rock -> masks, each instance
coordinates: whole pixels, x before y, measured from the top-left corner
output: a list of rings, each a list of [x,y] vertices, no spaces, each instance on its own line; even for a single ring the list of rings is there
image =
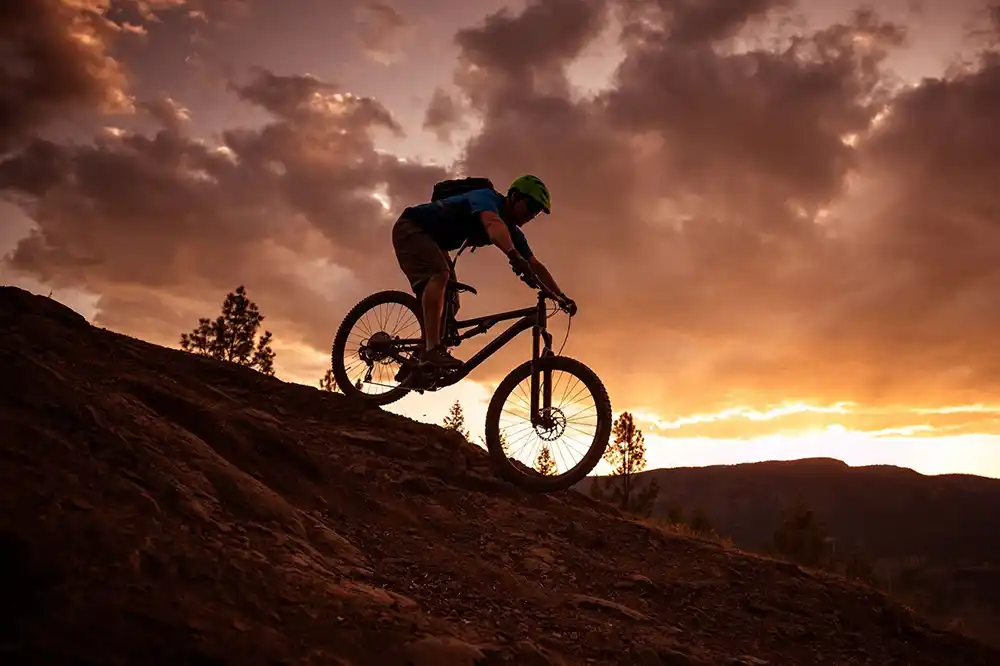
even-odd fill
[[[749,655],[742,655],[732,659],[729,663],[733,666],[766,666],[771,662]]]
[[[339,585],[340,591],[352,596],[363,596],[381,605],[395,609],[413,609],[418,607],[418,603],[414,600],[403,595],[382,588],[374,587],[358,581],[348,580]]]
[[[428,636],[408,644],[405,649],[409,662],[413,666],[479,666],[480,660],[484,659],[485,655],[479,647],[453,637]]]
[[[556,559],[554,552],[551,549],[539,546],[528,549],[527,554],[550,565],[554,564]]]
[[[418,494],[429,495],[434,493],[435,489],[442,484],[436,478],[433,482],[426,476],[413,474],[404,472],[396,481],[404,490]]]
[[[555,663],[547,655],[545,650],[529,640],[520,640],[514,646],[515,663],[519,666],[555,666]]]
[[[616,582],[614,588],[621,589],[648,588],[650,589],[655,587],[654,583],[647,577],[637,573],[633,573],[626,578],[625,580]]]
[[[658,663],[662,666],[708,666],[709,663],[718,663],[713,660],[709,662],[689,654],[669,648],[659,648],[656,652],[660,660]]]
[[[523,568],[530,572],[547,571],[550,569],[549,565],[543,561],[532,557],[528,557],[522,560],[522,564]]]
[[[634,620],[641,621],[646,621],[650,619],[647,615],[623,605],[609,600],[583,595],[575,595],[570,599],[570,603],[579,607],[612,611]]]

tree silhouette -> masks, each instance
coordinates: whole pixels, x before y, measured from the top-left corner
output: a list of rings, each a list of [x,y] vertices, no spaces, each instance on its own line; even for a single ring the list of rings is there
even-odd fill
[[[336,393],[342,393],[334,378],[332,369],[327,369],[324,375],[319,382],[319,387],[323,390]]]
[[[777,526],[773,534],[774,547],[779,554],[801,564],[814,567],[824,565],[827,560],[827,541],[823,529],[812,510],[807,508],[801,501],[796,501]]]
[[[464,414],[463,409],[457,399],[451,407],[442,424],[444,428],[456,431],[468,441],[470,434],[465,427]]]
[[[623,412],[615,422],[613,428],[614,440],[608,447],[602,459],[612,466],[612,473],[604,479],[595,478],[590,489],[591,496],[595,499],[612,503],[624,511],[647,517],[651,514],[659,489],[657,481],[652,478],[645,488],[638,488],[636,475],[646,468],[644,437],[641,431],[635,426],[633,416],[628,412]]]
[[[555,475],[557,470],[556,463],[547,445],[543,445],[536,459],[534,467],[540,474],[548,476]]]
[[[257,332],[265,318],[260,312],[256,304],[247,297],[245,287],[241,284],[235,291],[227,294],[222,306],[222,313],[213,321],[207,318],[199,318],[199,325],[191,333],[181,334],[180,347],[187,351],[253,368],[267,375],[274,375],[273,363],[275,354],[270,345],[272,337],[270,331],[266,331],[257,339]]]

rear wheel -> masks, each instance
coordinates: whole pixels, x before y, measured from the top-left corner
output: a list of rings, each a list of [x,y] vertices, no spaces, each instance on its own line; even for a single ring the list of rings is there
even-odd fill
[[[498,386],[488,407],[485,427],[486,441],[492,463],[502,477],[531,491],[550,492],[569,488],[581,480],[598,464],[608,445],[612,427],[612,414],[610,400],[602,381],[590,368],[575,359],[550,355],[539,360],[539,419],[533,425],[530,412],[531,398],[531,362],[527,361],[510,372]],[[551,409],[543,411],[542,384],[547,373],[551,376]]]
[[[394,379],[402,364],[388,353],[391,349],[405,358],[410,358],[419,350],[423,336],[419,301],[411,294],[396,290],[388,290],[375,293],[361,300],[348,312],[334,336],[331,354],[332,371],[337,384],[345,395],[363,400],[367,403],[382,406],[397,401],[406,395],[409,389]],[[402,338],[416,341],[404,347],[393,343]]]

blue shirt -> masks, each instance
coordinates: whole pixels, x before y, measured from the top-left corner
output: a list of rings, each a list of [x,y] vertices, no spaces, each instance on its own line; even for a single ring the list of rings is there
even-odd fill
[[[456,250],[467,240],[472,246],[483,246],[492,244],[482,223],[480,213],[490,211],[503,218],[502,211],[506,197],[488,188],[482,188],[435,201],[409,207],[403,211],[403,216],[412,220],[426,231],[443,250]],[[523,257],[528,258],[533,255],[524,233],[518,226],[508,223],[507,227],[515,248]]]

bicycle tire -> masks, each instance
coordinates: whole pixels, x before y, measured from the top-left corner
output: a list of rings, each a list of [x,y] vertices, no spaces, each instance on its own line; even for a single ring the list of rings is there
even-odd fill
[[[499,420],[507,397],[519,383],[531,376],[531,361],[527,361],[512,370],[499,384],[492,397],[487,411],[485,429],[486,441],[491,463],[503,478],[531,492],[553,492],[570,488],[589,474],[602,458],[609,443],[613,422],[610,399],[602,381],[596,373],[581,361],[565,356],[550,356],[539,359],[540,369],[561,370],[572,374],[580,379],[593,396],[598,410],[598,423],[596,435],[588,451],[577,465],[559,476],[546,476],[535,472],[527,473],[514,465],[504,452],[500,441]]]
[[[420,324],[421,338],[423,334],[423,320],[420,304],[413,294],[397,290],[384,290],[370,295],[361,300],[348,311],[335,334],[331,350],[331,362],[334,378],[344,395],[370,405],[381,406],[387,405],[402,399],[409,391],[405,384],[393,388],[380,395],[369,395],[358,389],[352,384],[346,370],[344,356],[348,336],[352,328],[369,309],[384,304],[400,304],[412,311]]]

